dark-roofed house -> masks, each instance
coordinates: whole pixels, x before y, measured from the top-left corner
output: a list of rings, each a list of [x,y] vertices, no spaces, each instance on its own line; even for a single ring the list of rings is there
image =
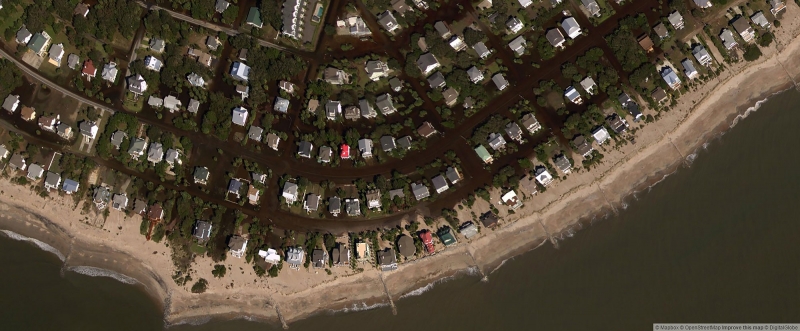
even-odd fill
[[[483,72],[481,70],[474,66],[473,66],[467,70],[467,73],[471,81],[476,84],[481,82],[484,78]]]
[[[49,191],[52,189],[58,190],[59,187],[61,183],[61,178],[60,174],[55,173],[51,172],[48,172],[45,179],[44,186],[47,191]]]
[[[43,130],[50,132],[56,132],[56,127],[59,119],[59,115],[55,115],[53,116],[43,116],[39,118],[38,123],[39,127]],[[68,139],[70,138],[66,138],[64,139]]]
[[[328,101],[325,106],[326,116],[327,120],[336,120],[341,113],[342,113],[342,109],[341,102],[337,101]]]
[[[78,3],[74,10],[73,14],[79,16],[86,18],[89,12],[89,7],[87,4],[83,3]]]
[[[661,87],[657,87],[651,94],[652,99],[658,103],[662,103],[667,100],[667,93]]]
[[[206,45],[208,49],[213,50],[217,50],[218,48],[221,44],[220,40],[215,36],[208,36],[206,39]]]
[[[641,48],[644,50],[649,53],[649,52],[653,51],[654,42],[653,44],[653,42],[647,34],[643,34],[638,37],[638,42]]]
[[[386,94],[379,95],[376,100],[376,105],[383,115],[389,115],[395,113],[397,110],[393,104],[391,95],[384,93]]]
[[[229,183],[227,194],[231,194],[235,195],[237,199],[240,198],[240,192],[243,186],[243,182],[237,179],[231,179]]]
[[[428,187],[421,183],[411,183],[411,190],[415,197],[418,201],[426,198],[430,196],[430,193]]]
[[[677,30],[681,30],[685,25],[684,19],[681,14],[677,11],[673,11],[668,17],[668,20],[673,27],[673,28]]]
[[[593,150],[590,143],[585,139],[583,135],[578,135],[571,141],[575,148],[575,151],[584,157],[588,157]]]
[[[441,228],[437,231],[437,235],[442,243],[446,246],[450,246],[456,244],[457,242],[456,238],[455,237],[452,232],[451,228],[447,226]]]
[[[361,215],[361,208],[359,199],[355,198],[347,198],[349,199],[345,199],[345,210],[347,214],[347,215],[352,217]]]
[[[8,95],[5,99],[3,103],[2,108],[9,112],[9,113],[13,114],[19,106],[20,100],[18,95]]]
[[[522,142],[522,131],[518,124],[515,122],[510,122],[506,125],[505,130],[506,132],[511,139],[520,142]]]
[[[389,197],[392,201],[393,200],[397,197],[401,198],[405,198],[404,190],[402,189],[395,189],[389,191]]]
[[[427,122],[423,122],[421,126],[417,128],[417,133],[421,136],[425,138],[427,138],[437,132],[434,128],[431,123],[426,121]]]
[[[328,255],[326,251],[321,249],[314,249],[312,252],[312,256],[311,263],[314,268],[325,268],[327,265]]]
[[[299,144],[298,150],[298,154],[300,157],[309,158],[311,157],[311,154],[313,150],[313,145],[311,142],[305,141],[301,141]]]
[[[691,60],[687,58],[682,61],[681,60],[681,64],[684,68],[684,74],[690,79],[694,79],[699,77],[699,73],[695,68]]]
[[[441,37],[442,39],[446,39],[450,37],[452,33],[450,29],[445,22],[441,21],[437,21],[434,25],[434,27],[437,32]]]
[[[479,42],[472,46],[472,47],[476,52],[481,59],[484,59],[491,55],[491,52],[486,45],[482,42]]]
[[[129,202],[127,195],[123,194],[114,194],[112,200],[112,208],[121,211],[125,210],[128,206]]]
[[[131,155],[132,158],[138,160],[138,158],[142,156],[143,155],[147,145],[145,140],[140,138],[133,138],[127,152]]]
[[[16,42],[20,44],[27,44],[30,40],[32,36],[32,34],[24,25],[17,31],[16,36]]]
[[[276,151],[278,150],[280,141],[280,137],[279,136],[271,132],[266,135],[267,144],[269,147]]]
[[[436,175],[438,176],[433,177],[431,181],[437,193],[441,194],[449,189],[449,187],[445,178],[441,175]]]
[[[24,158],[19,154],[14,154],[10,159],[8,165],[12,170],[25,170],[27,166],[27,164]]]
[[[445,90],[442,94],[445,100],[446,105],[451,107],[457,103],[459,93],[458,92],[455,88],[449,88]]]
[[[381,146],[383,151],[386,152],[390,152],[396,148],[395,138],[387,135],[388,136],[382,136],[380,139]]]
[[[734,28],[744,40],[746,42],[752,42],[755,38],[755,32],[753,28],[749,23],[747,18],[740,16],[735,20],[731,23]]]
[[[199,184],[205,185],[207,182],[209,178],[209,172],[208,168],[204,167],[195,167],[195,169],[193,175],[194,179],[194,183]]]
[[[612,114],[612,115],[606,118],[606,122],[611,129],[617,134],[620,134],[627,130],[628,126],[627,122],[621,117],[616,114]]]
[[[316,194],[312,193],[307,195],[306,194],[306,198],[303,204],[303,209],[307,212],[309,213],[317,211],[319,206],[320,196]]]
[[[462,179],[462,177],[457,168],[453,167],[448,167],[445,174],[447,178],[452,184],[456,184],[458,182]]]
[[[389,32],[392,33],[396,30],[400,28],[400,26],[395,18],[391,12],[388,10],[378,16],[378,23],[382,26]]]
[[[484,227],[491,228],[497,225],[498,221],[499,221],[497,217],[493,212],[489,211],[480,216],[480,220],[484,226]]]
[[[422,73],[426,76],[434,70],[440,66],[440,64],[436,58],[432,53],[425,53],[420,56],[416,62],[417,65]]]
[[[134,202],[133,210],[132,208],[133,213],[141,215],[145,214],[145,213],[147,209],[147,204],[144,200],[138,199],[137,198]]]
[[[164,51],[165,47],[165,42],[164,40],[157,37],[155,37],[150,39],[149,46],[151,50],[158,53],[162,53]]]
[[[414,244],[414,240],[410,236],[406,235],[401,235],[397,240],[397,246],[399,251],[401,255],[405,256],[407,258],[412,256],[416,253],[416,249]]]
[[[348,106],[344,108],[344,118],[347,120],[358,120],[360,117],[360,112],[358,107],[354,106]]]
[[[560,155],[559,155],[554,158],[554,162],[557,168],[563,172],[565,174],[569,174],[571,171],[572,164],[571,163],[566,157],[566,156],[562,154]]]
[[[42,166],[35,163],[32,163],[28,168],[27,178],[28,178],[34,181],[39,180],[44,174],[44,170]]]
[[[113,133],[111,137],[111,143],[115,148],[115,149],[119,150],[124,138],[126,138],[127,134],[123,131],[118,130]]]
[[[431,88],[442,88],[446,86],[446,81],[444,76],[441,72],[437,72],[427,78],[429,84]]]
[[[545,36],[552,46],[558,48],[563,48],[564,46],[563,45],[565,41],[564,35],[561,33],[560,29],[556,27],[557,28],[552,28],[548,30],[547,31]]]
[[[334,196],[330,198],[329,199],[328,211],[334,216],[338,216],[339,213],[341,213],[341,200],[338,196]]]
[[[407,150],[411,148],[411,143],[412,141],[410,136],[406,136],[399,138],[396,142],[398,147],[402,149]]]
[[[263,27],[263,23],[259,9],[259,8],[255,7],[251,7],[246,18],[246,24],[253,26],[257,28],[261,28]]]
[[[492,80],[495,84],[498,90],[502,91],[503,90],[509,86],[509,83],[501,73],[496,73],[492,78]]]
[[[323,74],[323,80],[333,85],[340,85],[344,84],[348,82],[348,78],[346,73],[342,70],[335,68],[328,67],[324,69]]]
[[[256,141],[259,142],[261,141],[263,133],[263,128],[256,126],[251,126],[248,132],[248,138]]]
[[[52,39],[45,31],[43,31],[33,35],[33,36],[28,43],[28,48],[36,54],[40,56],[43,56]]]
[[[364,99],[360,99],[359,101],[360,115],[365,118],[375,118],[377,115],[377,113],[372,106],[368,100]]]
[[[719,36],[726,50],[730,50],[737,46],[738,44],[733,36],[733,34],[730,30],[726,29],[722,29],[722,30]]]
[[[231,256],[238,258],[240,258],[245,255],[248,239],[238,235],[234,235],[229,239],[228,246]]]
[[[391,87],[393,91],[397,92],[401,91],[403,87],[403,83],[400,79],[396,77],[393,77],[389,79],[390,88]]]
[[[379,252],[378,253],[378,257],[379,263],[383,272],[392,271],[397,269],[397,265],[396,254],[393,248],[387,248]]]
[[[57,67],[61,67],[61,63],[64,53],[64,49],[63,44],[55,44],[50,47],[50,48],[48,52],[48,62],[52,64]]]
[[[162,207],[158,202],[150,207],[147,213],[147,218],[152,221],[161,221],[163,220],[164,212]]]
[[[373,155],[372,148],[373,150],[373,143],[371,139],[365,138],[364,139],[360,139],[358,142],[358,148],[360,153],[363,158],[371,158]]]
[[[506,142],[502,135],[503,134],[494,133],[490,133],[490,134],[487,141],[491,148],[496,151],[505,148]]]
[[[138,75],[131,76],[127,78],[128,90],[136,95],[141,95],[146,92],[148,86],[146,80],[141,75],[137,74]]]
[[[346,245],[341,243],[338,243],[335,248],[333,248],[331,256],[333,260],[333,266],[350,266],[350,251]]]
[[[669,37],[669,33],[666,27],[663,23],[657,23],[659,24],[655,25],[653,29],[656,34],[660,39],[664,39]]]
[[[332,159],[333,152],[331,147],[327,146],[321,146],[319,150],[319,153],[318,162],[325,163],[330,163]]]
[[[524,37],[522,36],[518,36],[518,37],[512,40],[508,45],[511,50],[514,51],[517,56],[522,56],[525,52],[526,44],[527,46],[526,41]]]
[[[712,59],[708,52],[703,45],[699,44],[692,49],[692,52],[695,58],[701,65],[708,66],[712,61]]]
[[[601,10],[599,4],[594,0],[581,0],[581,2],[588,11],[590,15],[598,17],[602,16],[601,15]]]
[[[297,184],[290,182],[286,182],[283,189],[282,193],[282,197],[286,200],[287,204],[293,204],[296,200],[297,202],[298,194],[298,188]]]
[[[84,121],[79,124],[79,128],[82,135],[89,139],[94,139],[96,136],[99,129],[97,125],[94,122],[86,120],[88,121]]]
[[[193,231],[193,236],[200,242],[204,242],[211,238],[210,237],[213,226],[212,222],[198,220],[195,224]]]

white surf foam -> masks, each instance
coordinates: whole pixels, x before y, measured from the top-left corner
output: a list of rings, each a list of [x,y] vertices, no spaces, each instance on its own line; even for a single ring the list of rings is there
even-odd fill
[[[751,113],[756,111],[760,108],[762,104],[768,101],[770,97],[775,95],[776,94],[783,92],[784,91],[780,91],[768,97],[763,99],[756,102],[754,106],[750,107],[742,114],[738,115],[735,117],[730,125],[730,128],[732,128],[739,123],[739,121],[744,119],[748,117]]]
[[[54,254],[63,262],[67,259],[59,250],[52,246],[34,238],[27,237],[14,232],[9,230],[0,230],[0,232],[4,233],[8,238],[19,241],[24,241],[32,243],[38,247],[43,250]]]
[[[138,283],[137,279],[109,270],[95,267],[87,266],[76,266],[67,268],[68,271],[70,271],[88,276],[95,277],[107,277],[112,278],[120,282],[133,285]]]
[[[333,310],[332,313],[343,313],[363,311],[375,309],[389,306],[389,303],[379,303],[368,305],[364,302],[355,303],[350,307],[346,307],[342,309],[338,310]]]

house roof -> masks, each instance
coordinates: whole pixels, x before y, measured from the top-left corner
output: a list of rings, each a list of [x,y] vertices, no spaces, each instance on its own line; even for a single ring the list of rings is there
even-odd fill
[[[476,228],[475,224],[470,221],[469,221],[467,222],[466,222],[460,226],[459,231],[465,238],[469,239],[476,235],[477,235],[478,231],[477,226]]]
[[[134,213],[139,214],[143,214],[147,209],[147,204],[145,201],[138,199],[137,198],[134,202],[133,211]]]
[[[253,140],[260,141],[261,141],[262,136],[263,132],[263,128],[256,126],[251,126],[248,132],[248,137]]]
[[[442,21],[437,21],[434,25],[434,27],[438,34],[444,39],[449,37],[452,33],[446,23]]]
[[[396,197],[404,198],[405,197],[404,190],[402,189],[394,189],[389,191],[389,198],[393,200]]]
[[[395,139],[394,137],[390,136],[386,135],[388,136],[383,136],[380,138],[380,142],[383,150],[387,152],[392,150],[396,148]]]
[[[445,226],[438,231],[437,230],[437,234],[442,243],[446,246],[449,246],[457,243],[457,241],[454,235],[453,235],[450,227]]]
[[[33,35],[33,36],[30,40],[27,46],[33,51],[36,53],[39,53],[43,51],[45,46],[49,41],[49,38],[45,37],[46,36],[41,33],[37,33]]]
[[[163,146],[162,144],[157,142],[154,142],[150,144],[147,157],[148,161],[155,163],[160,162],[163,160],[164,156]]]
[[[496,73],[492,78],[492,80],[495,84],[498,89],[501,90],[508,86],[509,83],[501,73]]]
[[[345,200],[345,205],[346,213],[351,216],[357,216],[361,214],[361,208],[359,199],[354,198],[350,198]]]
[[[526,42],[525,38],[522,36],[518,36],[518,37],[514,39],[508,44],[509,48],[515,52],[519,55],[521,55],[525,52]]]
[[[432,123],[425,121],[427,122],[423,122],[421,126],[417,129],[418,134],[419,134],[424,137],[427,137],[435,133],[436,133],[436,131],[431,124]]]
[[[237,107],[233,109],[232,113],[232,121],[233,123],[241,126],[245,126],[246,124],[247,119],[248,115],[248,110],[242,107]]]
[[[96,69],[92,61],[93,60],[87,59],[84,63],[82,73],[83,74],[94,77],[96,73]]]
[[[683,18],[681,14],[677,11],[673,11],[668,17],[668,20],[674,28],[682,27],[684,23],[683,22]]]
[[[221,13],[223,12],[229,7],[230,3],[224,0],[217,0],[215,4],[215,11]]]
[[[237,195],[238,196],[241,189],[243,185],[243,183],[237,179],[231,179],[229,183],[228,189],[228,193],[232,193]]]
[[[576,149],[576,151],[582,155],[586,155],[590,153],[593,149],[589,141],[588,143],[583,135],[577,135],[572,141]]]
[[[187,109],[190,113],[197,113],[199,109],[200,103],[199,101],[194,99],[190,99]]]
[[[251,7],[246,18],[246,22],[259,28],[263,26],[263,23],[259,9],[256,7]]]
[[[557,47],[561,45],[565,40],[564,36],[558,28],[556,27],[557,28],[553,28],[549,29],[546,33],[546,37],[547,39],[551,44],[552,46]]]
[[[430,193],[428,187],[423,184],[419,183],[411,183],[411,188],[412,192],[417,200],[421,200],[430,196]]]
[[[738,17],[738,18],[731,23],[731,24],[734,28],[740,35],[752,29],[748,21],[745,17]]]
[[[209,172],[208,168],[204,167],[195,167],[194,174],[193,172],[193,177],[197,180],[201,180],[206,181],[209,177]]]
[[[490,228],[494,226],[498,223],[498,219],[496,215],[490,211],[488,211],[480,216],[480,220],[484,226],[485,227]]]
[[[435,56],[431,53],[426,53],[421,55],[416,62],[416,63],[422,73],[424,74],[435,68],[439,63]]]
[[[110,82],[114,82],[116,79],[118,73],[117,64],[114,62],[110,62],[105,64],[103,70],[101,74],[101,77],[105,80]]]
[[[639,44],[644,50],[650,52],[653,48],[654,44],[653,42],[647,34],[642,34],[638,39]]]
[[[210,238],[211,231],[213,227],[212,222],[198,220],[195,224],[193,232],[194,237],[200,240],[206,240]]]
[[[486,45],[482,42],[477,42],[476,44],[472,46],[472,47],[481,58],[483,58],[489,55],[490,51]]]
[[[65,179],[63,182],[62,186],[62,190],[66,192],[71,193],[77,192],[79,187],[79,183],[73,180],[69,179]]]
[[[162,207],[158,202],[150,207],[148,212],[147,213],[148,218],[152,220],[162,220],[163,214],[163,209]]]
[[[580,26],[577,21],[574,17],[567,17],[562,21],[561,26],[570,38],[575,38],[581,33],[581,29]]]
[[[395,18],[391,12],[387,10],[383,13],[379,15],[378,19],[378,23],[382,25],[386,30],[391,31],[396,30],[394,29],[400,28],[399,27],[398,23]]]
[[[441,175],[437,175],[431,179],[431,182],[436,190],[445,189],[449,188],[449,187],[445,178]]]
[[[268,146],[274,149],[277,149],[280,141],[280,137],[279,136],[275,134],[270,132],[271,133],[268,133],[266,138]]]
[[[395,252],[391,247],[386,249],[378,252],[378,259],[381,266],[382,271],[386,271],[397,270],[397,265],[396,267],[397,262]]]
[[[668,31],[666,27],[663,23],[660,23],[653,27],[654,32],[662,39],[668,37],[669,35]]]
[[[332,158],[332,154],[333,152],[331,147],[327,146],[321,146],[319,152],[319,157],[322,162],[330,162]]]
[[[26,43],[29,41],[32,36],[31,32],[24,26],[20,28],[16,34],[16,40],[20,43]]]
[[[332,213],[337,213],[341,212],[341,200],[338,196],[334,196],[329,198],[329,200],[328,211]]]
[[[68,67],[74,70],[77,69],[78,63],[79,65],[80,60],[79,56],[75,54],[70,54],[68,57]]]
[[[667,98],[667,94],[664,89],[660,88],[662,87],[658,87],[652,92],[651,96],[656,102],[660,102],[665,99]]]
[[[276,97],[276,98],[273,109],[280,112],[286,113],[288,112],[289,104],[290,104],[289,100],[280,97]]]
[[[406,257],[410,257],[414,255],[416,251],[414,244],[414,240],[409,236],[405,235],[402,235],[398,238],[397,243],[398,249],[401,254]]]
[[[491,155],[486,148],[482,145],[478,145],[474,150],[478,155],[484,162],[492,158]]]
[[[410,136],[406,136],[399,138],[396,142],[397,146],[404,149],[408,149],[411,147],[411,143],[412,139]]]
[[[151,49],[157,52],[163,52],[165,47],[165,43],[164,40],[157,37],[155,37],[150,39],[150,41],[149,45]]]
[[[18,106],[19,104],[19,96],[15,95],[8,95],[5,99],[3,103],[2,108],[10,112],[14,112]]]
[[[128,77],[127,81],[128,85],[128,89],[132,92],[142,94],[146,91],[148,86],[146,80],[140,75],[138,74],[134,76]]]
[[[305,141],[301,141],[299,144],[298,150],[298,154],[301,156],[306,157],[310,157],[313,149],[313,145],[311,142]]]
[[[61,177],[59,173],[48,172],[45,179],[45,183],[47,186],[57,188],[61,181]]]
[[[122,131],[118,130],[113,133],[111,137],[111,144],[119,148],[123,141],[126,136],[126,133]]]
[[[447,178],[450,182],[454,184],[459,181],[461,177],[457,169],[453,167],[448,167],[446,170],[445,174]]]

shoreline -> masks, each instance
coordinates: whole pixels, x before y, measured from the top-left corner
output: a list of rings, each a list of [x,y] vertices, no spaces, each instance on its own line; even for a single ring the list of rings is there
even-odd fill
[[[797,36],[799,7],[790,1],[780,30],[772,47],[764,49],[764,56],[756,62],[730,64],[720,79],[714,80],[682,97],[678,106],[663,115],[661,120],[640,130],[637,135],[638,145],[623,145],[624,151],[611,151],[604,164],[591,172],[578,172],[555,184],[546,192],[526,201],[525,211],[504,218],[499,228],[494,230],[482,229],[483,234],[429,257],[401,264],[397,271],[384,273],[371,269],[321,282],[312,275],[305,276],[307,282],[282,280],[291,277],[287,268],[277,279],[259,280],[260,284],[251,288],[249,283],[229,288],[212,288],[204,294],[192,294],[171,280],[169,247],[144,240],[138,233],[138,223],[113,215],[100,228],[86,223],[80,209],[61,198],[39,198],[26,187],[12,184],[6,179],[0,179],[0,211],[0,228],[45,243],[62,254],[65,270],[75,271],[74,267],[91,267],[110,271],[136,280],[163,310],[166,325],[203,323],[213,319],[242,318],[286,325],[290,322],[322,313],[348,312],[392,305],[391,301],[422,294],[442,281],[474,274],[488,280],[506,261],[550,242],[554,245],[594,222],[624,211],[627,199],[659,183],[683,165],[689,164],[704,145],[729,130],[771,96],[795,86],[793,80],[800,75],[800,40]],[[230,259],[225,263],[245,264]],[[196,264],[206,263],[208,259],[200,259]],[[302,278],[306,271],[297,271]]]

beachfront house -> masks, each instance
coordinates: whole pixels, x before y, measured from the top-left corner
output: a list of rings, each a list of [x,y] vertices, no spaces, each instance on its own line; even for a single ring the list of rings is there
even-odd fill
[[[229,241],[228,246],[231,256],[238,258],[240,258],[245,255],[248,239],[238,235],[234,235]]]

